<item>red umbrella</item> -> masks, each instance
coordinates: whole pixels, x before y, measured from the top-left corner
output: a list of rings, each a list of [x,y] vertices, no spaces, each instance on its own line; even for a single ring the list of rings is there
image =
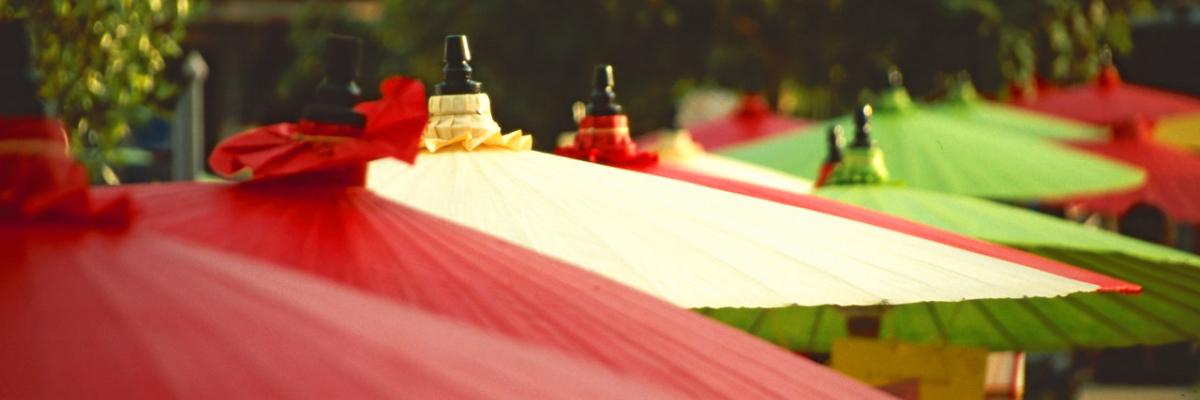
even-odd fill
[[[808,121],[778,115],[773,113],[762,94],[758,92],[749,91],[742,94],[735,109],[726,117],[685,127],[689,130],[694,140],[709,150],[715,150],[743,142],[751,141],[769,137],[794,130],[808,125]],[[658,138],[647,138],[646,140],[653,141]]]
[[[1200,157],[1184,151],[1155,143],[1153,139],[1153,123],[1139,115],[1112,127],[1112,138],[1107,142],[1081,142],[1070,145],[1127,163],[1133,164],[1145,169],[1147,176],[1145,184],[1134,190],[1096,197],[1085,197],[1063,200],[1063,202],[1081,205],[1086,209],[1110,215],[1121,215],[1137,203],[1145,203],[1162,209],[1168,216],[1189,223],[1200,223]]]
[[[537,254],[501,240],[384,199],[345,178],[362,166],[339,164],[339,174],[330,174],[325,166],[311,163],[306,171],[284,177],[257,180],[237,185],[203,184],[134,185],[125,187],[139,202],[138,226],[283,264],[410,305],[532,343],[540,344],[694,397],[711,398],[883,398],[882,393],[745,334],[583,270]],[[241,154],[239,149],[220,146],[216,151],[233,160],[270,151],[267,148]],[[358,138],[350,138],[309,148],[319,153],[324,146],[349,146]],[[408,105],[423,111],[424,103]]]
[[[657,158],[654,153],[639,151],[634,143],[630,142],[626,118],[607,94],[599,96],[593,94],[589,112],[580,122],[580,129],[573,144],[556,149],[556,154],[671,178],[709,187],[773,201],[858,221],[919,237],[939,243],[1013,262],[1069,278],[1096,284],[1104,291],[1136,293],[1141,289],[1136,285],[1017,250],[993,244],[857,207],[798,193],[769,188],[754,184],[697,173],[657,163]],[[612,80],[611,71],[597,76],[599,92],[611,92]],[[831,141],[831,147],[838,144]]]
[[[361,294],[278,267],[124,227],[132,216],[121,191],[109,191],[105,197],[91,197],[83,169],[68,159],[61,129],[52,121],[35,118],[0,118],[0,259],[5,260],[0,272],[0,346],[0,398],[565,398],[615,398],[674,397],[598,367]]]
[[[1033,99],[1023,98],[1014,99],[1014,104],[1033,110],[1099,125],[1109,125],[1123,121],[1138,113],[1154,119],[1190,112],[1200,112],[1200,100],[1186,96],[1138,85],[1122,82],[1115,67],[1107,64],[1102,69],[1096,80],[1090,84],[1038,93]]]

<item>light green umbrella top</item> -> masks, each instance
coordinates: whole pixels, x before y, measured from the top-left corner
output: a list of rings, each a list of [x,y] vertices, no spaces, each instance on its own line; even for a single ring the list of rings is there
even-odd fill
[[[879,101],[871,119],[869,129],[881,148],[888,153],[888,167],[893,179],[914,187],[943,192],[998,199],[1029,199],[1063,197],[1133,188],[1144,180],[1144,173],[1139,169],[1052,143],[1013,135],[1008,129],[963,121],[912,103],[905,91],[899,87],[887,93]],[[814,179],[825,156],[826,140],[823,134],[832,124],[849,125],[849,117],[842,117],[795,133],[778,136],[723,150],[722,154],[810,179]]]
[[[951,89],[946,100],[929,106],[929,111],[973,125],[989,126],[1003,129],[1011,135],[1032,138],[1071,141],[1100,141],[1107,140],[1107,134],[1103,128],[1095,126],[1025,110],[1021,108],[993,102],[980,98],[969,78],[961,77]]]
[[[904,218],[957,233],[1005,245],[1025,248],[1036,247],[1064,249],[1099,253],[1116,252],[1147,261],[1188,264],[1200,267],[1200,257],[1165,246],[1157,245],[1031,211],[976,198],[933,192],[912,188],[886,185],[864,186],[824,186],[813,193],[819,196]]]

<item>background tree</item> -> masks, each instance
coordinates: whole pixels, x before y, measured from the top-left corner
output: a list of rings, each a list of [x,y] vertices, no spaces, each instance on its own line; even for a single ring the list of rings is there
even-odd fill
[[[0,18],[27,18],[36,53],[35,68],[41,75],[40,93],[47,105],[69,128],[73,149],[98,179],[114,183],[115,175],[108,166],[121,163],[116,149],[126,139],[132,127],[147,121],[168,102],[176,87],[163,78],[168,61],[181,53],[179,42],[184,33],[184,23],[192,13],[192,0],[0,0]]]
[[[977,0],[837,0],[815,1],[743,0],[614,0],[571,2],[544,0],[480,0],[465,2],[434,0],[385,0],[385,16],[373,23],[354,23],[340,19],[335,13],[311,13],[297,22],[299,28],[332,27],[362,34],[368,41],[368,70],[362,83],[371,88],[382,75],[399,73],[418,77],[431,84],[440,80],[442,36],[460,32],[470,36],[478,78],[494,99],[494,112],[503,126],[534,131],[539,149],[550,147],[557,132],[573,129],[569,105],[587,95],[591,65],[610,62],[616,68],[618,96],[629,112],[635,132],[672,125],[673,100],[693,86],[714,85],[738,88],[755,81],[784,112],[819,119],[847,112],[862,99],[863,93],[886,85],[886,70],[895,64],[904,72],[906,85],[917,96],[937,95],[944,80],[963,70],[970,71],[983,91],[998,92],[1008,81],[1026,81],[1036,72],[1061,82],[1076,82],[1088,78],[1096,69],[1098,48],[1109,43],[1119,54],[1131,49],[1129,17],[1153,9],[1150,0],[1053,0],[1033,1]],[[318,54],[318,40],[297,36],[301,68]],[[315,82],[315,71],[303,71],[295,82]]]

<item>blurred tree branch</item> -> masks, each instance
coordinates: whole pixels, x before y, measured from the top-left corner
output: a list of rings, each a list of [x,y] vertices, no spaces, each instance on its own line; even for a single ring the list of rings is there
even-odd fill
[[[572,129],[570,103],[587,95],[591,65],[608,62],[616,67],[618,95],[638,132],[671,125],[674,99],[698,84],[738,88],[753,80],[760,83],[773,101],[786,94],[793,113],[819,119],[846,112],[860,101],[864,91],[884,87],[887,68],[897,64],[905,73],[905,82],[917,96],[936,93],[946,78],[968,69],[984,91],[996,91],[1012,80],[1028,80],[1035,72],[1066,83],[1087,79],[1096,69],[1098,48],[1108,43],[1120,54],[1132,48],[1128,16],[1153,9],[1150,0],[1050,0],[1028,1],[994,0],[834,0],[812,1],[749,0],[612,0],[569,2],[541,0],[480,0],[465,2],[435,0],[385,0],[385,16],[376,22],[342,26],[335,14],[312,12],[296,26],[311,33],[298,33],[295,43],[306,56],[297,67],[304,69],[318,53],[312,50],[321,41],[305,36],[328,26],[360,33],[379,49],[375,57],[368,57],[365,87],[384,75],[399,73],[418,77],[431,84],[440,80],[442,36],[453,32],[470,35],[478,78],[495,98],[494,111],[503,126],[534,130],[540,148],[551,146],[558,131]]]
[[[116,150],[134,126],[144,122],[162,109],[158,106],[174,95],[176,87],[162,78],[167,61],[181,54],[179,42],[184,34],[184,23],[194,11],[195,4],[190,0],[0,0],[0,18],[19,18],[28,19],[36,55],[35,68],[41,75],[40,96],[69,129],[73,152],[88,165],[96,180],[112,182],[116,179],[108,165],[120,164]]]

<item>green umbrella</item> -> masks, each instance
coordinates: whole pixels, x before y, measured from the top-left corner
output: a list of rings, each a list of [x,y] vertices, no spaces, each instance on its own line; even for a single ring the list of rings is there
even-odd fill
[[[925,328],[931,323],[947,325],[948,321],[933,321],[932,317],[965,313],[957,317],[956,324],[963,326],[991,326],[992,322],[1023,314],[1035,319],[1026,322],[1005,324],[1010,330],[945,328],[953,342],[999,348],[1017,345],[1027,349],[1044,349],[1060,347],[1100,347],[1159,344],[1200,338],[1200,285],[1200,257],[1176,250],[1018,208],[972,198],[901,187],[876,186],[829,186],[815,192],[820,196],[872,209],[965,235],[1021,249],[1142,285],[1143,293],[1137,296],[1117,296],[1105,294],[1089,294],[1056,299],[1031,299],[1026,301],[982,303],[969,307],[951,303],[938,304],[931,309],[898,308],[889,316],[895,336],[912,341],[937,341],[943,333]]]
[[[1057,145],[1049,141],[1025,138],[1012,134],[1009,129],[948,117],[946,111],[935,112],[924,106],[913,104],[903,88],[894,88],[881,97],[870,123],[881,148],[887,151],[892,178],[912,186],[937,191],[1000,199],[1031,199],[1107,192],[1134,187],[1144,181],[1144,173],[1136,168]],[[848,116],[794,133],[778,136],[723,150],[722,154],[810,179],[815,178],[823,159],[826,141],[822,133],[834,124],[848,124]]]
[[[979,346],[997,350],[1048,350],[1078,347],[1104,347],[1157,344],[1200,338],[1200,289],[1200,257],[1013,207],[977,199],[886,184],[843,184],[881,181],[882,156],[877,149],[849,149],[830,179],[831,185],[816,190],[816,195],[868,208],[958,233],[1018,248],[1142,285],[1144,293],[1138,296],[1092,293],[1045,299],[987,300],[900,305],[887,311],[882,322],[881,337],[911,342],[937,342]],[[771,313],[758,313],[734,309],[707,310],[708,315],[798,351],[827,351],[832,339],[846,335],[846,320],[839,310],[827,307],[794,307]]]
[[[964,73],[950,89],[946,100],[929,106],[927,111],[952,119],[976,126],[987,126],[1005,130],[1008,134],[1024,137],[1069,141],[1103,141],[1108,139],[1106,131],[1100,127],[1029,111],[1018,107],[990,101],[980,98],[969,78]]]

